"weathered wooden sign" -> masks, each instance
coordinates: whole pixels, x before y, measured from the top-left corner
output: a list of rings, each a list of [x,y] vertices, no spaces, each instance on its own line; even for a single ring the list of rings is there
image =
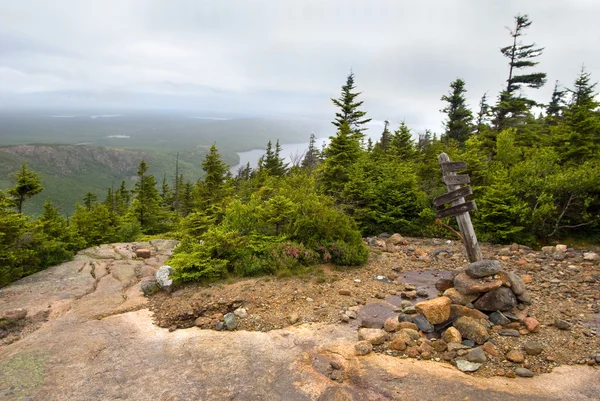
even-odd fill
[[[441,219],[451,217],[456,217],[467,253],[468,257],[471,262],[482,260],[482,256],[472,224],[469,212],[477,209],[474,201],[466,201],[465,197],[472,195],[472,191],[470,186],[461,186],[470,183],[470,177],[466,174],[455,174],[459,171],[465,170],[468,165],[464,162],[451,162],[447,154],[442,152],[438,157],[443,176],[443,180],[449,192],[434,199],[433,203],[437,208],[437,217]],[[446,207],[447,203],[451,206]]]

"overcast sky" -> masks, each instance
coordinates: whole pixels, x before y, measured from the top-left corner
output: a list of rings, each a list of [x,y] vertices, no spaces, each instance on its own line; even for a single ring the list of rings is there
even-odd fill
[[[414,128],[441,131],[441,96],[448,91],[449,83],[459,76],[466,81],[470,105],[475,109],[484,91],[494,100],[505,81],[509,70],[498,49],[511,43],[507,28],[517,13],[528,13],[533,23],[525,39],[546,47],[538,69],[548,73],[548,85],[531,96],[542,102],[549,99],[555,79],[570,86],[584,63],[595,79],[600,79],[600,0],[459,1],[343,0],[237,0],[100,0],[9,0],[0,2],[0,108],[172,109],[252,115],[330,118],[334,112],[329,97],[337,96],[351,67],[369,116],[377,120],[406,121]]]

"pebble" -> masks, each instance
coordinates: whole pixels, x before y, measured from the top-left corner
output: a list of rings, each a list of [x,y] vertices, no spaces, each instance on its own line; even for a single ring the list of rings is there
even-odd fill
[[[247,310],[244,308],[239,308],[234,311],[234,315],[242,319],[247,317],[248,315]]]
[[[291,325],[297,324],[300,319],[300,316],[296,313],[292,313],[288,318],[289,321]]]
[[[429,297],[427,290],[423,289],[418,289],[416,292],[416,294],[418,297],[427,298]]]
[[[418,328],[425,333],[429,333],[434,332],[434,327],[425,317],[421,315],[417,315],[412,318],[412,322],[417,325]]]
[[[512,321],[506,317],[503,313],[499,311],[495,311],[490,314],[489,317],[490,320],[493,324],[502,326],[508,324]]]
[[[518,368],[514,371],[517,376],[527,378],[534,377],[534,373],[530,370],[525,368]]]
[[[502,336],[519,337],[520,337],[520,332],[514,329],[501,329],[498,334]]]
[[[227,313],[224,317],[224,319],[227,330],[232,331],[236,329],[237,327],[237,320],[234,314],[232,313]]]
[[[476,363],[470,362],[466,360],[456,360],[456,365],[459,370],[463,372],[472,372],[476,371],[480,368],[481,364],[480,363]]]
[[[487,361],[487,358],[483,349],[478,347],[476,348],[471,349],[467,355],[467,360],[471,362],[479,363],[483,363]]]
[[[557,320],[554,325],[555,325],[555,327],[561,330],[569,330],[571,326],[570,325],[569,323],[563,320]]]
[[[371,343],[366,341],[360,341],[355,344],[354,348],[357,355],[362,356],[366,355],[372,352],[373,347]]]
[[[346,289],[341,289],[343,290],[339,290],[339,295],[347,296],[351,296],[351,291]]]
[[[516,350],[510,350],[506,355],[506,359],[507,359],[512,362],[518,363],[522,363],[524,359],[524,357],[522,353],[520,351]]]

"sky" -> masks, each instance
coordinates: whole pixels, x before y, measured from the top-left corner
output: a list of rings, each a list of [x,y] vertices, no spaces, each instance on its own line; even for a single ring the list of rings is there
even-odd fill
[[[516,13],[528,14],[533,22],[523,40],[545,47],[538,70],[548,73],[547,86],[527,94],[540,102],[548,102],[556,80],[569,87],[584,64],[594,79],[600,79],[600,23],[600,0],[428,0],[414,1],[392,0],[269,0],[21,0],[0,2],[0,109],[180,110],[212,115],[331,119],[335,111],[329,97],[337,97],[349,71],[353,71],[364,109],[373,120],[406,121],[413,129],[442,131],[441,96],[448,92],[450,82],[459,77],[466,81],[468,102],[474,110],[485,91],[493,102],[508,76],[508,63],[498,50],[511,42],[507,27],[513,25]]]

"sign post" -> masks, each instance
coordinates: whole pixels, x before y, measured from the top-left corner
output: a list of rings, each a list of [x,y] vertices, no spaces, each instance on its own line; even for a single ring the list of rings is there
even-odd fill
[[[438,157],[443,176],[443,180],[447,187],[448,192],[434,199],[434,204],[437,208],[437,218],[457,217],[456,218],[462,237],[463,243],[466,249],[468,258],[470,262],[478,261],[483,259],[482,255],[470,217],[469,211],[476,210],[476,205],[474,201],[465,201],[466,196],[473,195],[470,186],[461,186],[470,183],[470,177],[465,174],[456,174],[457,171],[465,170],[467,166],[465,162],[451,162],[449,157],[446,153],[442,153]],[[449,207],[443,206],[448,203],[452,205]]]

